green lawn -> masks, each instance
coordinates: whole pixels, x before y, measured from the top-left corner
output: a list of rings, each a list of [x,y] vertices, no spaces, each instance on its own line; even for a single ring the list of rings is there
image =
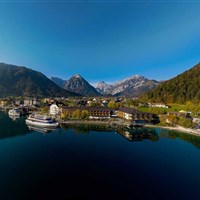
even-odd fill
[[[160,108],[152,107],[154,108],[150,107],[138,107],[138,110],[144,112],[149,112],[157,114],[164,114],[170,112],[175,111],[179,112],[177,111],[183,110],[187,111],[187,109],[186,105],[174,104],[167,104],[171,107],[169,108]]]

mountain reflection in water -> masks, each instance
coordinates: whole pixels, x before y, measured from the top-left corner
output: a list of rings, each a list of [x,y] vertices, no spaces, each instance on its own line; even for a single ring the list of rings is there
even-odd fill
[[[114,132],[124,137],[128,141],[133,142],[137,142],[145,140],[149,140],[153,142],[159,141],[159,139],[164,138],[172,139],[176,139],[178,138],[186,142],[190,143],[196,147],[200,149],[200,137],[186,133],[165,129],[157,128],[137,128],[129,129],[125,127],[123,128],[117,128],[115,129],[110,126],[106,125],[96,125],[92,124],[93,125],[84,124],[68,125],[70,124],[66,125],[63,125],[62,128],[66,130],[74,129],[72,130],[74,130],[76,134],[88,134],[92,131],[101,132]]]
[[[115,129],[110,126],[106,125],[93,125],[80,124],[76,125],[66,125],[62,127],[65,129],[71,129],[71,128],[75,130],[75,133],[83,133],[87,134],[91,131],[102,132],[114,132],[122,136],[129,141],[143,141],[144,139],[148,139],[154,141],[155,141],[159,140],[159,136],[155,129],[138,128],[130,129],[129,129],[125,127],[115,128]]]
[[[83,133],[87,134],[91,131],[110,132],[115,132],[122,136],[129,141],[143,141],[144,139],[148,139],[154,141],[155,141],[159,140],[159,136],[155,129],[139,128],[127,129],[129,128],[124,127],[112,128],[111,126],[107,125],[94,125],[82,124],[79,124],[75,125],[66,125],[62,127],[65,129],[70,129],[70,128],[74,129],[76,133]]]

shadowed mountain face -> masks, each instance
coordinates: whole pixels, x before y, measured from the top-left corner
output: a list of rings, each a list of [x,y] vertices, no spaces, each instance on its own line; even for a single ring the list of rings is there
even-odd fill
[[[48,97],[63,96],[76,96],[77,94],[67,91],[63,89],[58,86],[44,75],[41,73],[30,69],[25,67],[20,67],[18,66],[1,63],[0,64],[0,97],[15,96],[44,97],[44,96]]]
[[[188,101],[191,101],[200,102],[200,64],[199,64],[181,74],[163,83],[154,90],[153,91],[149,91],[144,97],[152,101],[159,101],[171,103],[184,103]]]
[[[154,80],[150,80],[144,77],[139,75],[136,75],[129,78],[119,81],[112,85],[110,84],[106,84],[106,83],[102,81],[103,82],[98,83],[96,87],[97,91],[104,95],[124,96],[131,97],[137,97],[146,92],[157,87],[159,84],[159,82]]]
[[[52,81],[60,87],[62,88],[65,82],[65,81],[59,78],[55,77],[51,77],[51,81]]]
[[[72,77],[67,81],[65,83],[63,88],[69,91],[71,91],[79,94],[83,96],[98,96],[100,95],[93,86],[92,86],[82,77],[78,74],[79,75],[76,75]]]

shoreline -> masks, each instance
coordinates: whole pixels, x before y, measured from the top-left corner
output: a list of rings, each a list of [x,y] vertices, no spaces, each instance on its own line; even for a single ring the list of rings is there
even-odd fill
[[[171,130],[175,130],[176,131],[188,133],[188,134],[196,136],[200,136],[200,129],[198,130],[187,128],[186,128],[179,126],[175,127],[165,126],[148,125],[144,125],[144,127],[155,128],[159,128]]]
[[[76,125],[74,124],[86,124],[90,125],[89,124],[93,125],[97,124],[95,125],[109,125],[115,127],[117,125],[124,126],[125,128],[126,124],[121,123],[117,122],[103,121],[89,121],[75,120],[71,120],[69,121],[64,121],[58,122],[62,125],[72,124]],[[164,129],[173,130],[181,132],[183,132],[196,136],[200,136],[200,129],[198,130],[187,128],[186,128],[179,126],[176,127],[164,126],[151,125],[147,124],[149,125],[144,125],[144,127],[155,128],[160,128]]]

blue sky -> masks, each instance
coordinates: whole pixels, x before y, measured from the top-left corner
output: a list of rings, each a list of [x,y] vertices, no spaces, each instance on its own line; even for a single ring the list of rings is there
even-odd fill
[[[129,1],[125,2],[119,1],[93,1],[89,2],[77,1],[28,1],[14,1],[8,2],[4,1],[0,1],[0,62],[2,62],[25,66],[41,72],[48,76],[55,76],[66,79],[73,75],[78,73],[91,82],[104,81],[112,82],[137,74],[145,76],[152,79],[163,80],[169,79],[190,68],[200,62],[200,2],[176,2],[150,1],[137,2]]]

